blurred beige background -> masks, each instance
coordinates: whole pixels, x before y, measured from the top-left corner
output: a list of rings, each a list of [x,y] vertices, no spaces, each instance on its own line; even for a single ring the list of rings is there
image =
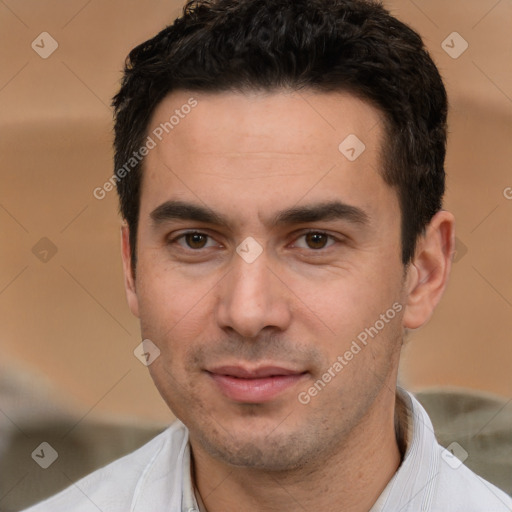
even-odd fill
[[[133,46],[153,35],[180,14],[181,1],[77,0],[62,2],[52,1],[0,0],[0,146],[1,156],[0,217],[1,240],[0,281],[1,369],[14,375],[35,375],[41,379],[40,395],[75,409],[79,417],[111,416],[151,423],[168,422],[172,417],[154,388],[146,369],[132,353],[140,342],[138,327],[125,302],[119,250],[119,223],[115,191],[100,201],[92,195],[112,174],[110,99],[117,89],[124,58]],[[507,0],[396,0],[384,2],[396,15],[420,31],[445,79],[451,104],[446,207],[456,215],[459,248],[447,292],[430,324],[412,335],[403,356],[401,382],[414,391],[434,386],[453,386],[478,389],[512,398],[512,65],[512,3]],[[42,32],[48,32],[59,47],[45,60],[30,46]],[[465,39],[469,47],[456,58],[452,57],[462,49]],[[32,380],[23,380],[27,394]],[[0,411],[10,418],[14,409]]]

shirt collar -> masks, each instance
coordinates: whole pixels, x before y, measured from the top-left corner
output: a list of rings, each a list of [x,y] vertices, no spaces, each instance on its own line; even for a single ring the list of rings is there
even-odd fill
[[[402,463],[370,511],[371,512],[428,512],[431,507],[437,481],[437,475],[439,471],[440,455],[432,424],[425,410],[414,396],[401,388],[396,389],[405,403],[409,413],[407,449]]]
[[[199,507],[194,494],[191,473],[192,469],[188,430],[180,420],[176,420],[170,428],[164,441],[145,468],[136,486],[130,512],[146,512],[150,510],[160,510],[188,512],[204,512]]]

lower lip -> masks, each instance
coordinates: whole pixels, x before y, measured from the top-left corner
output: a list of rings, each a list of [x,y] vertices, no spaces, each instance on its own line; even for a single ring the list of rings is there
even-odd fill
[[[240,378],[224,375],[209,373],[223,394],[228,398],[235,401],[245,403],[260,403],[268,401],[297,384],[297,382],[303,378],[305,374],[284,375],[250,379],[244,378]]]

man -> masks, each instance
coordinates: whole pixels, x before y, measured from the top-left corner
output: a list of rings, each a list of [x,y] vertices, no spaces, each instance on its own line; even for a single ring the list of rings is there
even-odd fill
[[[426,324],[440,299],[449,276],[454,245],[454,215],[442,209],[447,103],[443,83],[419,36],[376,3],[353,0],[216,0],[191,2],[174,24],[130,52],[121,89],[115,99],[115,176],[123,215],[122,250],[129,307],[139,319],[150,372],[162,397],[179,420],[144,447],[89,476],[31,511],[206,511],[211,512],[295,510],[493,512],[512,510],[512,499],[465,467],[447,463],[447,455],[436,442],[429,417],[413,396],[396,386],[400,353],[406,331]]]

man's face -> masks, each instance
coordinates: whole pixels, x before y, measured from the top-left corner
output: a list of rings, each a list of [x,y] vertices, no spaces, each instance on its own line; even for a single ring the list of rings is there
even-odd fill
[[[402,332],[400,307],[405,298],[400,238],[400,212],[396,191],[385,184],[380,174],[383,127],[377,110],[347,93],[301,93],[199,94],[180,91],[167,96],[156,109],[150,124],[149,135],[179,110],[183,115],[161,139],[145,158],[138,233],[136,283],[127,290],[132,311],[141,319],[142,338],[151,340],[161,352],[149,369],[158,389],[173,412],[189,427],[192,447],[234,465],[272,469],[292,468],[330,452],[360,426],[390,422]],[[198,103],[193,109],[181,109],[192,96]]]

